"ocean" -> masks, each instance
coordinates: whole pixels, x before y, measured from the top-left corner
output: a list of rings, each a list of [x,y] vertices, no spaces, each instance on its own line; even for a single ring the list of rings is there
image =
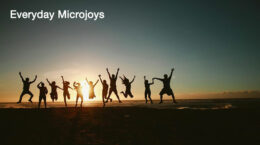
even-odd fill
[[[248,99],[189,99],[177,100],[178,104],[173,104],[171,100],[166,100],[163,104],[159,104],[159,100],[154,101],[153,105],[148,102],[147,105],[144,100],[123,100],[122,99],[123,103],[118,103],[117,99],[112,102],[106,103],[106,107],[136,107],[145,108],[166,109],[193,109],[203,110],[230,109],[236,109],[245,108],[252,109],[259,108],[260,106],[260,99],[255,98],[252,98]],[[38,102],[31,103],[27,102],[23,102],[20,104],[16,104],[16,102],[1,102],[0,104],[0,108],[11,108],[15,109],[24,108],[37,108],[38,106]],[[100,101],[90,101],[86,102],[83,102],[83,107],[103,107],[103,103]],[[47,102],[47,108],[58,108],[65,107],[63,102]],[[75,102],[68,102],[68,107],[75,107]],[[43,103],[42,101],[41,107],[44,108]]]

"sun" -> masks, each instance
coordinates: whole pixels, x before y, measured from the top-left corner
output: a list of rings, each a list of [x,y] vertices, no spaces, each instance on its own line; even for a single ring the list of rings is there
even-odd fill
[[[82,85],[82,89],[83,97],[84,101],[89,101],[90,100],[89,97],[89,86],[87,82],[85,81],[87,80],[82,80],[84,81],[80,81],[81,87]]]

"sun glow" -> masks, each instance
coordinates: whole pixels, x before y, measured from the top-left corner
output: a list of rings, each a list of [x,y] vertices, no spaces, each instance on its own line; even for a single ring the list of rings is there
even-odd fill
[[[89,86],[87,82],[86,81],[85,79],[84,81],[80,81],[81,87],[82,85],[82,89],[83,97],[84,101],[89,101],[90,100],[89,97]]]

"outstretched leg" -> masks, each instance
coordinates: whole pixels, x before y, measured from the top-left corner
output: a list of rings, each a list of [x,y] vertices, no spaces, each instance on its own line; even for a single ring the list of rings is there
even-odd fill
[[[145,103],[147,103],[147,92],[145,92]]]
[[[151,104],[153,104],[153,102],[151,98],[151,93],[148,93],[148,97],[150,100]]]
[[[131,91],[129,94],[129,95],[132,99],[134,97]]]
[[[65,107],[67,107],[66,96],[66,94],[63,94],[64,98]]]
[[[40,95],[39,99],[38,108],[40,108],[42,97]]]
[[[75,107],[77,107],[78,99],[78,95],[76,98],[76,103]]]
[[[119,97],[117,90],[116,89],[112,91],[115,93],[115,94],[119,102],[119,103],[123,103],[122,102]]]
[[[32,103],[33,94],[29,91],[28,94],[30,95],[30,99],[28,101]]]
[[[22,99],[25,94],[23,91],[20,96],[19,101],[18,100],[17,104],[21,103]]]
[[[46,97],[43,98],[44,100],[45,109],[47,106],[46,101]]]
[[[159,104],[163,103],[163,94],[160,94],[160,100]]]
[[[125,98],[127,98],[128,94],[122,91],[120,93],[124,95]]]
[[[174,93],[171,94],[173,101],[173,103],[177,103],[175,99]]]
[[[112,94],[112,90],[110,89],[109,88],[109,93],[107,99],[105,103],[107,103],[110,98],[111,94]]]

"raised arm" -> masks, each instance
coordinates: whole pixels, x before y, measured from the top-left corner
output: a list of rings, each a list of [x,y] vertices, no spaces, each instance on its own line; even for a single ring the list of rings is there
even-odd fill
[[[153,78],[152,83],[149,83],[149,85],[153,85],[154,84],[154,80]]]
[[[89,85],[89,82],[86,76],[86,80]]]
[[[171,79],[174,69],[173,67],[171,70],[171,75],[170,73],[169,79]]]
[[[37,86],[37,88],[41,89],[40,88],[40,84],[43,82],[40,82]]]
[[[118,77],[119,69],[118,67],[116,75],[116,80]]]
[[[74,88],[77,87],[76,84],[76,82],[73,83]],[[71,87],[69,86],[68,86],[69,88]]]
[[[61,76],[63,82],[64,84],[64,78],[65,77]]]
[[[51,85],[51,84],[48,79],[46,79],[49,85]]]
[[[94,87],[95,87],[99,80],[98,79],[94,85]]]
[[[144,76],[144,82],[146,80],[146,76]]]
[[[58,86],[55,86],[58,88],[62,90],[64,89]]]
[[[163,79],[154,77],[152,80],[154,81],[155,79],[158,80],[163,81]]]
[[[25,81],[20,71],[19,74],[19,75],[23,82],[24,81]]]
[[[111,76],[109,71],[107,67],[106,70],[108,74],[110,79],[111,79]]]
[[[132,81],[129,83],[133,83],[135,79],[136,76],[134,76]]]
[[[120,76],[119,78],[123,81],[124,79]]]
[[[34,83],[36,81],[37,77],[37,76],[36,74],[34,80],[29,83]]]
[[[98,75],[99,78],[102,84],[103,84],[103,80],[101,79],[101,75]]]

